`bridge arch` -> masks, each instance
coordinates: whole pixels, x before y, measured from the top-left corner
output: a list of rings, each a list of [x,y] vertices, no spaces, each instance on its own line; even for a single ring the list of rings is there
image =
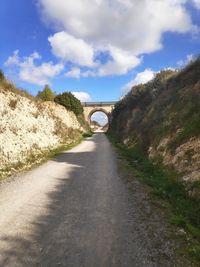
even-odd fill
[[[97,108],[99,107],[92,109],[90,113],[89,112],[87,120],[90,124],[91,122],[91,118],[94,113],[98,112],[102,112],[106,115],[108,119],[108,123],[109,123],[111,115],[109,112],[102,108]]]
[[[94,113],[99,111],[105,113],[108,118],[108,124],[110,123],[112,118],[111,119],[111,114],[113,109],[116,102],[84,102],[86,103],[82,103],[84,111],[84,116],[86,121],[90,124],[91,124],[91,117]]]

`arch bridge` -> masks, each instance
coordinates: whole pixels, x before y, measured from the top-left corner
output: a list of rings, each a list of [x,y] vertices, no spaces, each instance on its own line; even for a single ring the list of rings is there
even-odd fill
[[[102,112],[106,114],[108,118],[108,124],[110,123],[112,118],[111,117],[111,113],[113,109],[116,102],[114,101],[110,102],[86,102],[82,103],[84,111],[84,116],[86,121],[90,124],[91,124],[91,116],[96,112]]]

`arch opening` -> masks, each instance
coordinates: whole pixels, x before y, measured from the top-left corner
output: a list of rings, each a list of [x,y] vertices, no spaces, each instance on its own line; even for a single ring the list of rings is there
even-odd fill
[[[104,110],[100,109],[96,109],[96,110],[91,111],[89,115],[88,120],[90,124],[91,128],[94,132],[103,132],[107,131],[109,122],[109,113]]]

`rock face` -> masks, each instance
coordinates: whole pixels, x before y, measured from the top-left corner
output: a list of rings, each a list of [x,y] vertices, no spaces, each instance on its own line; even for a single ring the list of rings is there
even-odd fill
[[[117,103],[112,115],[112,122],[110,126],[109,131],[118,137],[122,142],[128,146],[132,146],[139,145],[142,150],[151,158],[157,158],[162,159],[165,165],[172,165],[182,176],[183,180],[192,181],[200,180],[200,58],[190,64],[180,72],[167,70],[160,72],[156,76],[151,82],[133,87],[129,93],[121,100]]]
[[[163,159],[163,163],[166,165],[170,165],[174,166],[176,170],[180,173],[183,173],[182,178],[185,181],[189,181],[193,182],[196,181],[200,181],[200,138],[192,138],[176,148],[173,153],[168,149],[168,145],[169,145],[172,139],[170,137],[166,137],[162,139],[157,147],[150,147],[148,152],[149,154],[149,158],[153,159],[159,156]]]
[[[0,169],[10,166],[14,166],[19,162],[24,163],[30,156],[42,154],[42,152],[55,148],[63,144],[68,144],[80,137],[81,130],[83,130],[74,113],[65,109],[65,108],[53,102],[42,102],[19,95],[12,92],[6,91],[0,89]]]

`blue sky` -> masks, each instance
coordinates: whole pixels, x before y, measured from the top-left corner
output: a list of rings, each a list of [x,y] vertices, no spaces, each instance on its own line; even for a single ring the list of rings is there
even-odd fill
[[[117,100],[135,84],[145,82],[152,78],[158,71],[164,68],[180,68],[200,53],[200,0],[123,0],[89,0],[85,1],[81,0],[66,1],[62,0],[0,0],[0,31],[1,35],[0,46],[0,67],[9,79],[13,80],[18,86],[25,89],[34,95],[48,83],[55,92],[71,91],[83,101],[106,101]]]

